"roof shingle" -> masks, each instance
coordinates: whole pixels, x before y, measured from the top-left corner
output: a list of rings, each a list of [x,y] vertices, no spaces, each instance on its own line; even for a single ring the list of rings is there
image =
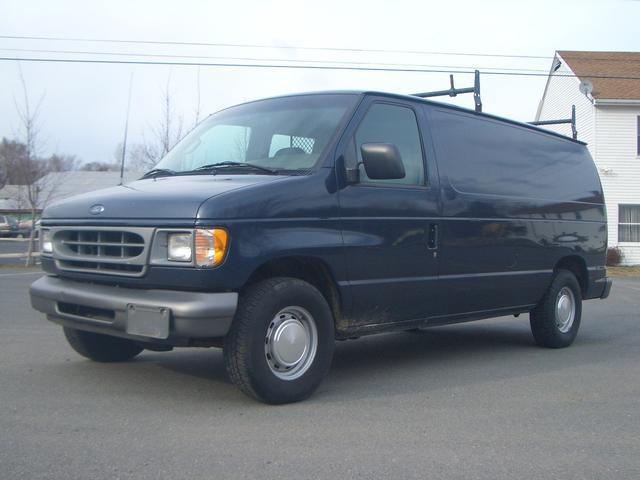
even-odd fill
[[[583,51],[558,51],[558,53],[576,75],[582,80],[590,80],[594,86],[592,96],[596,99],[640,100],[640,52],[605,52]],[[600,78],[598,77],[632,77],[630,78]]]

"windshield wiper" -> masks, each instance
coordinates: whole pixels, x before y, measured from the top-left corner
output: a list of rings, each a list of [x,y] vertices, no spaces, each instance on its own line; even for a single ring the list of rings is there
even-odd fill
[[[225,161],[222,162],[204,165],[189,171],[180,173],[189,173],[205,171],[211,171],[216,172],[217,169],[221,167],[238,167],[247,168],[263,172],[274,175],[278,174],[277,170],[245,162]]]
[[[169,169],[157,168],[155,168],[145,173],[144,174],[141,178],[142,179],[151,178],[149,177],[166,176],[172,176],[177,174],[177,172],[173,170]]]

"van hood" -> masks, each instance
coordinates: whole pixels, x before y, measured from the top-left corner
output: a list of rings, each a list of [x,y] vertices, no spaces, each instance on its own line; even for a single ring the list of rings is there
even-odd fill
[[[54,203],[46,208],[43,213],[43,220],[48,221],[59,219],[90,219],[100,221],[104,220],[159,219],[176,221],[183,220],[189,223],[194,223],[200,206],[205,201],[222,194],[254,185],[276,181],[287,177],[266,175],[190,175],[188,176],[164,177],[139,180],[128,184],[90,192],[68,198]]]

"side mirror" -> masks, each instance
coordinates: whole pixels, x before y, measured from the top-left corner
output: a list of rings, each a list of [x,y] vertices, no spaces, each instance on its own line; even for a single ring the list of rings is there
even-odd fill
[[[394,144],[386,143],[369,143],[361,145],[361,151],[362,159],[367,176],[373,180],[396,179],[400,179],[405,177],[405,172],[400,153]]]

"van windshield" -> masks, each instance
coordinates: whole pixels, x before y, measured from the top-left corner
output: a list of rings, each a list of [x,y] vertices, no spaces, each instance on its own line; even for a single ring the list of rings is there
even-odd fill
[[[167,174],[198,174],[223,170],[227,173],[261,173],[294,174],[306,173],[315,166],[347,113],[352,109],[358,97],[353,94],[318,94],[287,97],[259,101],[232,107],[212,115],[200,124],[173,148],[147,175],[157,172]]]

